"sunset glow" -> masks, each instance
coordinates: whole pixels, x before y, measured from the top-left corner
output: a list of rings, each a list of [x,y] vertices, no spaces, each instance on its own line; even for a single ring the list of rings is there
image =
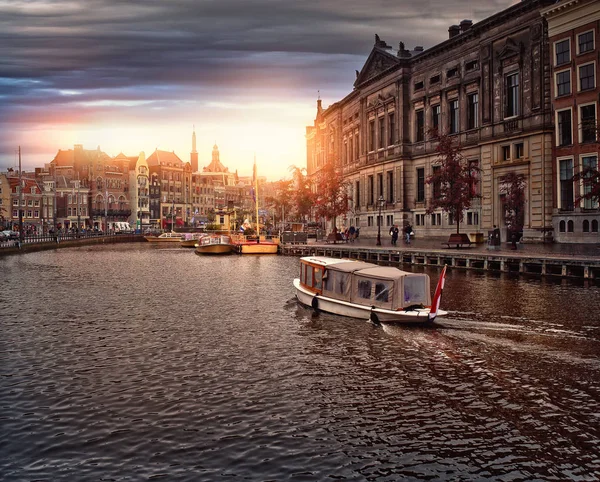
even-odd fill
[[[213,144],[218,143],[224,165],[242,175],[250,175],[255,152],[261,173],[274,180],[290,176],[289,165],[306,165],[305,126],[313,124],[319,94],[325,107],[351,92],[356,70],[361,69],[377,32],[390,43],[431,46],[447,37],[447,26],[464,18],[481,19],[516,2],[508,0],[467,2],[462,0],[424,2],[401,6],[394,12],[384,0],[366,3],[355,0],[320,2],[280,2],[276,7],[268,0],[205,2],[178,0],[148,5],[130,1],[96,0],[91,8],[81,1],[55,2],[40,0],[17,2],[0,0],[0,28],[4,35],[0,49],[0,170],[16,166],[16,151],[20,145],[26,170],[50,162],[58,151],[80,143],[87,149],[99,148],[113,157],[121,152],[129,156],[160,149],[174,152],[184,161],[189,160],[194,125],[201,168],[209,163]],[[430,11],[443,12],[433,21]]]

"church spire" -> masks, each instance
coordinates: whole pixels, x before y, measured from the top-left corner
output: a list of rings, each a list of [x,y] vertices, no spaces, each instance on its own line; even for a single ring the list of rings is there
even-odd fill
[[[198,162],[198,154],[196,146],[196,142],[195,125],[193,125],[192,144],[192,150],[190,154],[190,162],[192,167],[192,171],[194,172],[198,172],[199,167]]]

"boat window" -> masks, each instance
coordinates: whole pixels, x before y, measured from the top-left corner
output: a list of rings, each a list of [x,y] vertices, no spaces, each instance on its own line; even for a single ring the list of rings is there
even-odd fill
[[[307,285],[312,287],[313,285],[313,276],[314,268],[311,266],[307,266],[306,281],[306,283]]]
[[[375,300],[381,302],[387,303],[389,300],[389,295],[391,287],[391,283],[377,282],[375,285]]]
[[[419,304],[427,303],[427,295],[426,278],[423,276],[406,276],[404,279],[404,305]]]
[[[300,282],[304,284],[305,284],[306,280],[305,272],[306,266],[307,265],[301,264],[300,267]]]
[[[322,288],[322,276],[323,272],[320,268],[315,268],[314,271],[314,287],[317,289],[321,290]]]
[[[342,273],[340,273],[337,280],[335,287],[335,292],[339,294],[345,294],[345,290],[346,286],[347,276]]]
[[[371,281],[365,280],[359,280],[358,283],[358,295],[360,298],[369,299],[371,298]]]

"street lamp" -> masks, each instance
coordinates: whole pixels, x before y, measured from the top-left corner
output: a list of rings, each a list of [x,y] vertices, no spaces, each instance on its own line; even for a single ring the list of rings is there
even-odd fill
[[[383,205],[385,201],[383,197],[384,196],[380,196],[378,200],[379,211],[377,225],[378,223],[378,229],[376,245],[381,247],[381,212]]]

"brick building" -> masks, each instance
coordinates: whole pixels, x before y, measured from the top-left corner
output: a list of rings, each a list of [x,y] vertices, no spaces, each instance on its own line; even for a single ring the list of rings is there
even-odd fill
[[[598,126],[598,103],[600,99],[600,88],[597,81],[600,71],[600,50],[598,46],[598,35],[600,27],[600,4],[593,0],[563,0],[542,11],[542,15],[547,20],[551,56],[550,63],[554,112],[555,138],[553,172],[554,208],[552,221],[556,240],[560,242],[579,242],[596,243],[600,242],[599,230],[600,216],[597,202],[578,199],[590,188],[581,181],[573,183],[573,176],[587,168],[597,169],[600,149]]]

